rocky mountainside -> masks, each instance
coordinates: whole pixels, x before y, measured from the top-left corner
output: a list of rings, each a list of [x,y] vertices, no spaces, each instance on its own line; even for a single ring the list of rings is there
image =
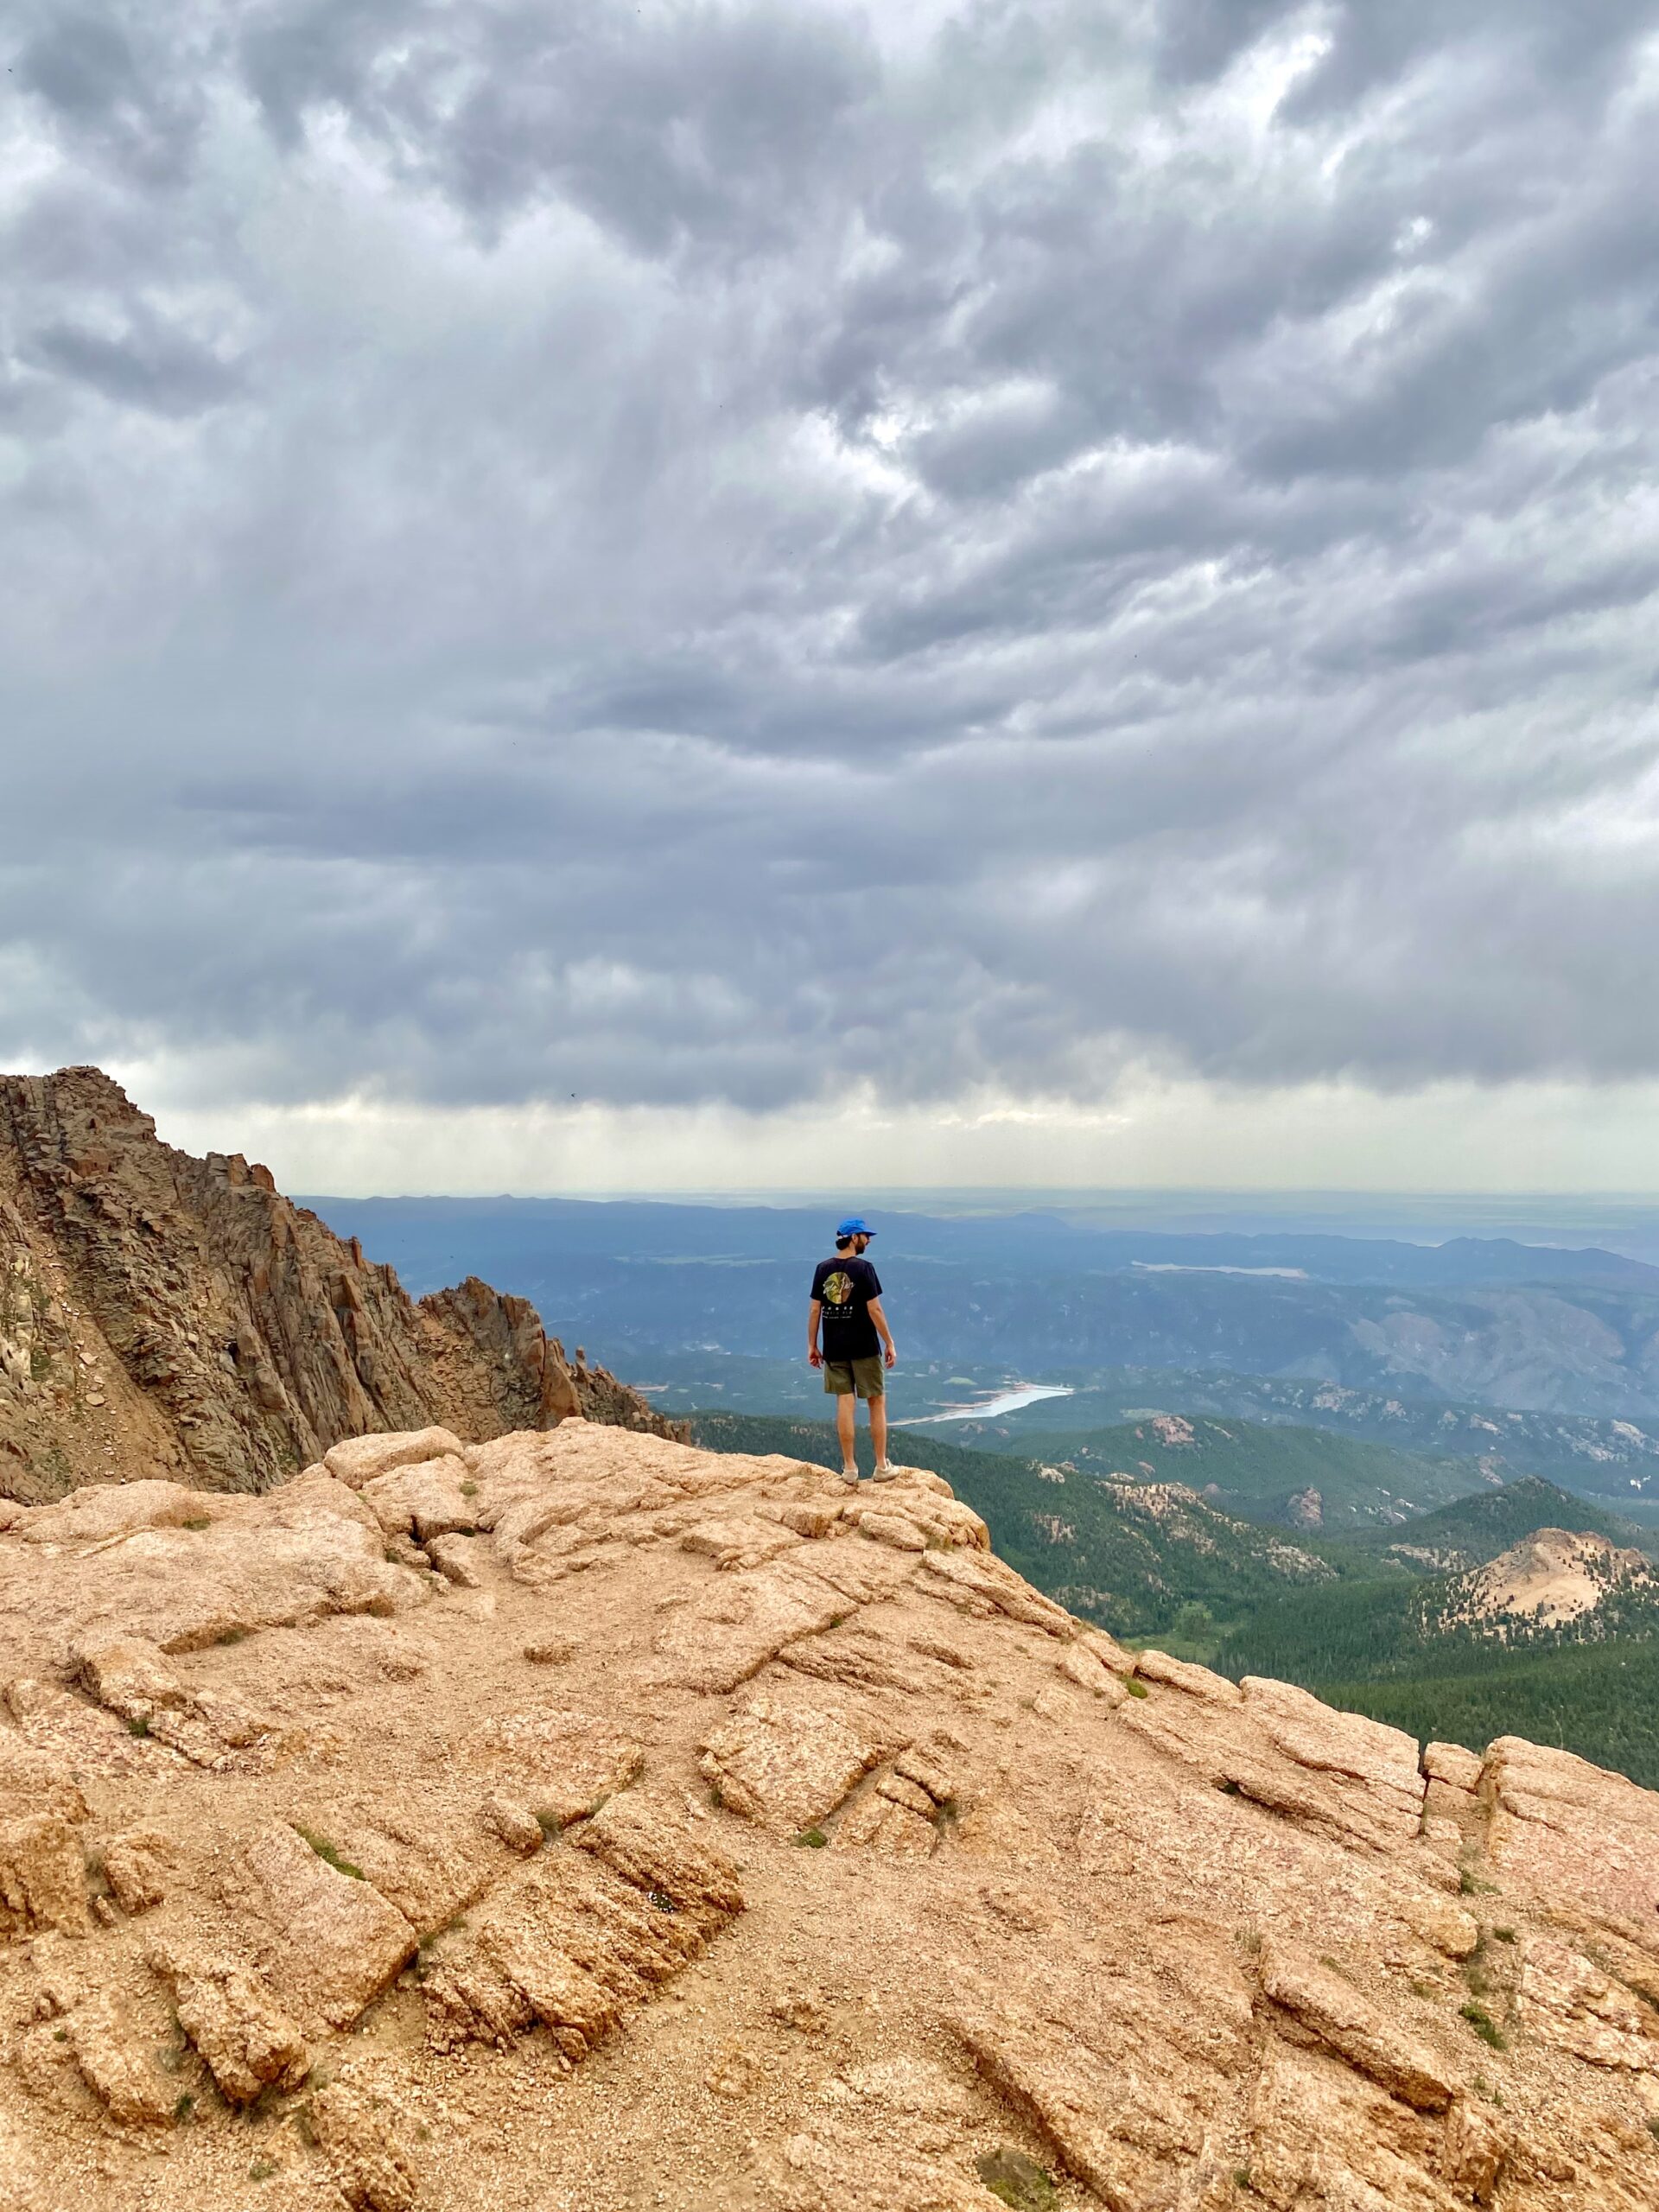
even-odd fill
[[[392,1273],[277,1193],[269,1171],[233,1154],[196,1160],[165,1145],[117,1084],[96,1069],[69,1069],[45,1077],[0,1077],[0,1493],[26,1502],[48,1499],[79,1484],[139,1469],[215,1489],[260,1491],[294,1474],[341,1438],[441,1421],[471,1440],[552,1424],[571,1414],[663,1433],[666,1427],[638,1396],[548,1337],[533,1306],[474,1279],[413,1304]]]
[[[1583,1623],[1620,1593],[1659,1598],[1652,1561],[1642,1551],[1618,1547],[1603,1535],[1548,1527],[1536,1530],[1467,1578],[1464,1591],[1469,1618],[1500,1627],[1510,1622],[1523,1622],[1542,1628]]]
[[[48,1506],[0,1508],[0,2132],[7,2212],[1651,2212],[1659,2203],[1659,1795],[1525,1741],[1428,1745],[1268,1679],[1234,1683],[1082,1624],[995,1558],[981,1521],[924,1470],[850,1492],[827,1471],[570,1421],[475,1445],[440,1431],[354,1439],[269,1495],[211,1495],[161,1480],[94,1487]]]

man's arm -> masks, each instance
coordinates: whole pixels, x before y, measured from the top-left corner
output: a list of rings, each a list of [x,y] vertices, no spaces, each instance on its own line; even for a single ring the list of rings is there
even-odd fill
[[[869,1300],[867,1310],[875,1327],[884,1349],[885,1364],[891,1369],[896,1363],[896,1346],[885,1315],[880,1298]]]
[[[823,1308],[821,1300],[814,1299],[810,1303],[808,1325],[808,1355],[810,1364],[816,1369],[823,1365],[823,1361],[818,1344],[820,1325]]]

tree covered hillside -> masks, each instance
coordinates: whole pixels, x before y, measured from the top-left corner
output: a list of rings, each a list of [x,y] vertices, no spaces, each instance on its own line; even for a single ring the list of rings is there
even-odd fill
[[[1356,1540],[1366,1548],[1408,1564],[1452,1572],[1488,1561],[1540,1528],[1554,1527],[1603,1535],[1616,1545],[1649,1548],[1656,1544],[1655,1534],[1586,1499],[1570,1494],[1540,1477],[1529,1477],[1457,1500],[1424,1514],[1402,1527],[1363,1534]]]
[[[1025,1441],[1023,1449],[1049,1462],[1114,1478],[1183,1483],[1200,1491],[1222,1511],[1306,1532],[1342,1533],[1403,1522],[1427,1510],[1487,1486],[1486,1479],[1471,1461],[1421,1457],[1378,1442],[1315,1428],[1158,1413],[1130,1422],[1080,1433],[1054,1433]]]
[[[1533,1570],[1541,1585],[1564,1543],[1543,1516],[1562,1496],[1542,1484],[1510,1486],[1525,1493],[1473,1532],[1484,1565],[1408,1580],[1395,1573],[1344,1585],[1338,1594],[1313,1589],[1265,1601],[1219,1642],[1213,1663],[1236,1679],[1255,1673],[1294,1680],[1328,1700],[1414,1731],[1479,1745],[1505,1732],[1563,1747],[1659,1787],[1659,1587],[1641,1556],[1603,1544],[1588,1565],[1598,1600],[1570,1617],[1501,1600]],[[1494,1524],[1521,1525],[1520,1541],[1505,1549],[1490,1545]]]

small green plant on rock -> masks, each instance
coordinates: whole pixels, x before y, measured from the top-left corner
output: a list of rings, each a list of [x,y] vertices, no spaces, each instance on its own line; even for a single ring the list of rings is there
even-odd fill
[[[533,1815],[545,1840],[558,1837],[563,1825],[559,1815],[552,1809],[543,1807],[534,1809]]]
[[[1487,1994],[1492,1986],[1489,1968],[1491,1963],[1486,1949],[1485,1938],[1484,1933],[1478,1941],[1475,1948],[1462,1962],[1462,1973],[1471,1992],[1478,1998]]]
[[[814,1849],[825,1847],[829,1840],[823,1828],[815,1825],[801,1832],[796,1839],[798,1845]]]
[[[1502,2050],[1507,2048],[1507,2040],[1491,2015],[1483,2005],[1471,2000],[1460,2006],[1460,2015],[1470,2025],[1475,2033],[1493,2050]]]
[[[361,1869],[346,1859],[328,1839],[296,1822],[296,1831],[319,1858],[340,1873],[353,1880],[362,1881],[366,1878]]]
[[[207,1516],[198,1516],[187,1518],[181,1524],[185,1529],[194,1532],[200,1532],[211,1527],[211,1517]]]
[[[977,2174],[990,2193],[1014,2212],[1058,2212],[1059,2199],[1052,2177],[1033,2160],[1013,2145],[1005,2145],[979,2158],[976,2164]]]
[[[185,2091],[181,2093],[173,2107],[173,2116],[175,2122],[182,2124],[190,2120],[196,2101],[192,2092]]]
[[[128,1717],[126,1724],[129,1733],[137,1738],[147,1738],[150,1732],[150,1722],[148,1714],[139,1714]]]
[[[248,2170],[248,2177],[252,2181],[260,2182],[270,2179],[279,2172],[280,2169],[276,2162],[268,2158],[259,2158],[251,2162]]]
[[[1144,1683],[1134,1677],[1129,1677],[1125,1683],[1125,1689],[1130,1696],[1144,1699],[1149,1694]]]

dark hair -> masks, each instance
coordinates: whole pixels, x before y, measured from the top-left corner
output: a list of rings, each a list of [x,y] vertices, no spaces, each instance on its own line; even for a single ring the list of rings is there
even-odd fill
[[[837,1236],[836,1245],[837,1251],[844,1251],[855,1241],[854,1235],[849,1235],[843,1236]]]

